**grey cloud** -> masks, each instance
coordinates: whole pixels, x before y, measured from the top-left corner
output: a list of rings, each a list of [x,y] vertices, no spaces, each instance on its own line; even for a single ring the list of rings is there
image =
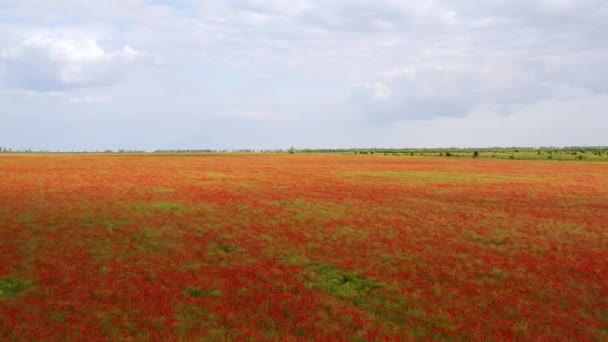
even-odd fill
[[[608,76],[608,45],[603,43],[607,38],[597,38],[597,32],[604,32],[608,22],[608,5],[600,1],[547,1],[539,0],[530,2],[516,1],[490,1],[479,4],[464,4],[453,7],[454,19],[452,25],[428,36],[430,30],[422,28],[415,29],[410,37],[416,47],[413,51],[414,55],[428,57],[424,59],[402,57],[402,69],[415,70],[411,73],[386,79],[386,75],[391,73],[390,69],[382,75],[371,75],[357,81],[353,87],[351,103],[364,113],[367,119],[376,122],[387,122],[416,119],[428,119],[444,116],[466,116],[476,105],[487,104],[502,105],[531,104],[537,101],[554,98],[557,89],[568,86],[600,93],[608,91],[605,80]],[[374,90],[360,88],[358,84],[371,84],[383,81],[391,90],[391,97],[383,99],[375,99],[368,93]],[[415,33],[419,33],[422,38],[417,39]]]
[[[203,0],[122,0],[92,1],[0,0],[0,17],[15,20],[0,23],[0,81],[5,87],[44,91],[28,95],[16,108],[33,118],[42,114],[64,118],[66,130],[75,127],[113,127],[112,123],[125,117],[135,123],[150,119],[150,132],[139,130],[124,141],[153,141],[163,129],[190,132],[176,135],[186,148],[188,139],[202,143],[217,141],[232,144],[221,137],[233,128],[240,132],[231,135],[235,146],[247,147],[259,140],[268,146],[288,147],[295,136],[299,145],[318,141],[305,132],[326,132],[325,141],[330,144],[367,146],[386,137],[386,145],[416,142],[398,139],[405,132],[422,139],[412,131],[444,132],[445,141],[466,141],[446,131],[451,124],[484,127],[503,122],[516,107],[517,120],[543,109],[543,121],[552,115],[545,103],[557,103],[578,96],[568,108],[593,102],[596,114],[587,118],[601,128],[599,109],[608,91],[608,3],[597,0],[495,0],[463,2],[440,0],[417,1],[385,0],[268,0],[213,1]],[[73,47],[77,54],[97,50],[90,41],[103,51],[102,57],[59,58],[51,53],[57,43]],[[126,44],[158,63],[154,68],[137,68],[143,58],[130,59]],[[44,32],[55,41],[42,46],[23,46],[36,32]],[[49,106],[48,92],[61,90],[64,97],[51,99],[63,105]],[[567,127],[568,113],[560,113],[560,127]],[[3,97],[0,115],[6,115],[8,97]],[[62,112],[69,111],[81,116],[69,117]],[[279,136],[272,133],[282,130],[288,133]],[[13,117],[13,125],[18,126],[19,117]],[[81,123],[69,121],[82,116]],[[176,123],[175,117],[189,124]]]
[[[351,102],[366,114],[372,122],[386,122],[417,119],[428,119],[441,116],[454,117],[466,116],[473,107],[480,104],[495,104],[506,105],[522,103],[530,103],[553,95],[559,86],[531,70],[527,70],[521,66],[501,65],[459,65],[461,66],[408,68],[388,71],[381,75],[381,81],[375,82],[376,87],[354,85]],[[386,88],[387,96],[378,96],[378,84]]]

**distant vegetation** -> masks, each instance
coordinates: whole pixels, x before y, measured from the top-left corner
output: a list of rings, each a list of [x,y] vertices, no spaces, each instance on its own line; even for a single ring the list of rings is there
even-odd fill
[[[564,147],[560,148],[550,147],[533,148],[527,147],[523,147],[501,148],[497,147],[487,148],[449,148],[427,149],[362,149],[343,151],[342,153],[356,154],[361,155],[373,155],[402,156],[468,158],[503,159],[526,160],[565,160],[608,161],[608,147],[602,146],[596,147]],[[300,152],[308,152],[306,149]]]
[[[224,149],[220,150],[208,149],[168,149],[151,151],[122,149],[118,150],[74,151],[58,151],[23,149],[15,149],[0,147],[0,153],[17,153],[21,154],[28,153],[40,154],[49,153],[72,153],[81,154],[94,153],[131,154],[153,153],[158,154],[186,154],[209,153],[277,153],[300,154],[336,154],[359,155],[379,155],[401,157],[439,157],[462,158],[506,159],[525,160],[563,160],[608,161],[608,146],[572,146],[570,147],[497,147],[475,148],[363,148],[341,149],[297,149],[293,147],[286,149]]]

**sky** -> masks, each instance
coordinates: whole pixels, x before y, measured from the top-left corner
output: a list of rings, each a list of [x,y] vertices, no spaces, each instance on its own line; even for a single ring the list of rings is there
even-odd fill
[[[236,149],[396,147],[587,146],[608,145],[608,2],[601,0],[493,0],[473,1],[331,0],[103,0],[0,0],[0,146],[49,150],[162,149]]]

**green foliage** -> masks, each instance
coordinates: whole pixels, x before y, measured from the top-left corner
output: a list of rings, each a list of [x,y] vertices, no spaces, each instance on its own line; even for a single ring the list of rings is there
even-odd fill
[[[23,222],[31,222],[37,219],[37,215],[28,212],[24,212],[19,214],[19,220]]]
[[[7,278],[3,277],[5,278],[0,278],[0,300],[3,299],[12,297],[26,290],[31,287],[31,283],[28,281],[12,278]]]
[[[356,305],[361,298],[365,296],[375,289],[382,287],[380,284],[361,275],[344,271],[329,265],[315,265],[309,267],[312,276],[309,284],[331,295],[340,298],[353,300]]]
[[[573,147],[553,148],[542,147],[538,148],[526,147],[511,148],[507,147],[489,147],[487,148],[439,148],[431,149],[427,148],[411,149],[376,149],[326,150],[309,150],[305,149],[301,151],[320,153],[335,153],[339,151],[346,153],[350,152],[356,155],[361,155],[370,154],[373,152],[382,154],[386,156],[402,157],[407,156],[436,157],[453,157],[460,158],[464,157],[481,158],[509,159],[514,160],[538,160],[547,159],[565,161],[587,160],[591,162],[608,161],[605,151],[606,147]]]
[[[189,295],[195,298],[200,298],[209,297],[218,298],[222,296],[222,292],[220,290],[216,289],[202,289],[194,287],[189,287],[184,290],[184,293]]]
[[[162,211],[171,212],[182,212],[187,210],[187,207],[183,206],[183,205],[167,202],[158,202],[152,204],[152,208],[155,209]]]
[[[223,246],[218,246],[217,249],[218,252],[226,254],[230,254],[234,253],[238,251],[238,249],[234,247],[225,245],[221,245]]]

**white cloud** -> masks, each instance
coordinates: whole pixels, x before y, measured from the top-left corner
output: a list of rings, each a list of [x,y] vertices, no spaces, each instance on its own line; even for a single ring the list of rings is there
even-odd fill
[[[362,111],[369,120],[377,122],[391,122],[403,120],[430,119],[437,117],[462,117],[468,115],[472,109],[480,105],[507,105],[530,104],[545,99],[559,98],[580,93],[593,93],[593,77],[575,82],[562,73],[556,77],[555,71],[531,68],[525,64],[515,61],[508,63],[486,64],[482,62],[475,64],[450,64],[446,66],[431,66],[409,67],[386,71],[379,74],[380,81],[354,85],[351,102]],[[384,89],[389,89],[388,96],[384,96]],[[576,69],[581,71],[587,66],[581,66]]]
[[[267,110],[237,110],[235,111],[230,111],[220,116],[221,117],[234,118],[250,120],[280,120],[293,120],[298,116],[293,113]]]
[[[4,72],[0,80],[6,87],[19,89],[39,91],[52,91],[110,85],[122,79],[133,63],[139,59],[140,53],[127,45],[120,49],[107,51],[100,47],[96,40],[79,38],[73,39],[56,37],[49,35],[35,35],[26,39],[19,45],[3,50],[0,55],[0,62],[4,67]]]
[[[69,98],[67,102],[70,104],[75,105],[83,105],[94,104],[103,102],[107,101],[111,99],[112,98],[108,96],[98,95],[85,95],[81,96],[74,96]]]
[[[355,91],[359,92],[363,96],[367,97],[373,100],[385,100],[391,98],[392,90],[390,86],[383,82],[375,82],[373,83],[365,83],[355,84],[354,87]]]

